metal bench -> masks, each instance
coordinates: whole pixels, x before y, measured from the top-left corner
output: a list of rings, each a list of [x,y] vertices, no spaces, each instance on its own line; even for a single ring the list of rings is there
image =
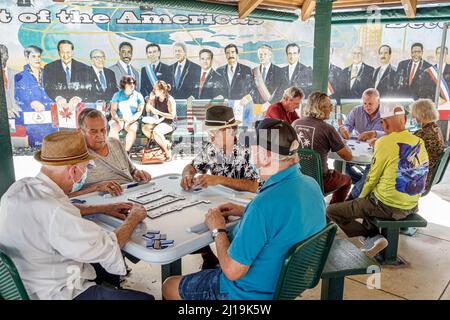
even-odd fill
[[[376,273],[380,272],[380,265],[373,259],[368,257],[352,243],[346,239],[340,239],[334,241],[322,274],[321,297],[322,300],[343,300],[344,282],[346,276]]]

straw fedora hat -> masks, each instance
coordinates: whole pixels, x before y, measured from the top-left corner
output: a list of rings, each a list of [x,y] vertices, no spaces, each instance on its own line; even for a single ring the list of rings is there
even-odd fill
[[[230,127],[238,126],[241,122],[235,119],[233,109],[224,105],[218,105],[216,106],[212,106],[207,109],[206,112],[204,127],[205,130],[217,130]]]
[[[96,159],[95,157],[89,154],[83,134],[79,131],[60,131],[48,135],[44,137],[41,150],[38,151],[34,154],[34,158],[42,164],[46,165],[57,166],[71,165]]]

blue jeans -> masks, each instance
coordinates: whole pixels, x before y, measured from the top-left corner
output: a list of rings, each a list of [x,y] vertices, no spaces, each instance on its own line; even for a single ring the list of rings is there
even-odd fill
[[[347,162],[345,170],[346,170],[346,174],[350,176],[352,180],[352,184],[355,184],[362,178],[362,174],[358,172],[360,171],[355,170],[355,164]],[[360,166],[363,167],[365,166]]]
[[[220,268],[215,269],[208,269],[195,273],[184,276],[182,278],[179,285],[179,294],[183,300],[227,300],[227,294],[220,294],[220,276],[222,272]]]
[[[353,198],[354,199],[358,198],[360,194],[361,193],[369,171],[371,166],[369,164],[364,170],[362,176],[359,181],[358,181],[354,184],[353,188],[350,193]]]

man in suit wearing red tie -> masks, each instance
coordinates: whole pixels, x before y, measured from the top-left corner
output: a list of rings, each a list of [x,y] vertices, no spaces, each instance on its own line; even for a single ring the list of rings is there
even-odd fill
[[[428,73],[423,71],[431,67],[430,63],[422,59],[423,55],[423,45],[420,43],[414,43],[411,47],[411,59],[405,60],[400,62],[397,69],[397,80],[399,95],[404,98],[412,98],[415,100],[421,98],[432,98],[434,95],[434,91],[429,84],[430,84],[430,79]],[[427,83],[429,85],[423,85]]]
[[[224,98],[231,100],[240,100],[245,96],[250,93],[252,85],[252,75],[251,68],[238,62],[238,58],[239,50],[235,44],[228,44],[224,49],[227,64],[217,69],[217,72],[222,76],[225,81],[225,94]]]
[[[225,86],[223,77],[212,68],[213,60],[213,52],[208,49],[203,49],[199,51],[199,58],[201,69],[201,73],[199,81],[195,86],[196,99],[212,99],[218,96],[225,96]]]

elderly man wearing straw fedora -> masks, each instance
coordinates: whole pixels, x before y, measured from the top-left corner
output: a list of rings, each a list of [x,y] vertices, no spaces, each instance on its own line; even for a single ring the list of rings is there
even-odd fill
[[[89,210],[79,209],[70,202],[67,194],[80,188],[85,180],[94,157],[89,154],[82,132],[59,131],[46,136],[43,141],[42,149],[35,154],[35,159],[42,164],[41,172],[35,177],[24,178],[14,183],[3,196],[0,203],[0,250],[6,253],[15,263],[30,299],[90,299],[135,299],[152,300],[153,296],[148,294],[131,290],[123,290],[110,288],[100,285],[102,276],[113,274],[124,275],[126,271],[121,249],[129,240],[135,228],[146,216],[145,207],[134,205],[128,207],[124,223],[112,232],[108,232],[93,222],[81,217]]]
[[[233,109],[223,105],[216,105],[208,108],[206,112],[205,123],[205,129],[208,131],[210,142],[205,142],[200,153],[194,158],[192,162],[185,167],[182,173],[181,187],[185,190],[191,190],[197,188],[205,188],[219,184],[240,191],[256,192],[260,182],[258,174],[250,162],[250,149],[241,145],[237,142],[237,129],[240,121],[236,120],[234,116]],[[218,261],[208,245],[195,253],[201,253],[203,260],[202,269],[206,269],[217,265]]]

